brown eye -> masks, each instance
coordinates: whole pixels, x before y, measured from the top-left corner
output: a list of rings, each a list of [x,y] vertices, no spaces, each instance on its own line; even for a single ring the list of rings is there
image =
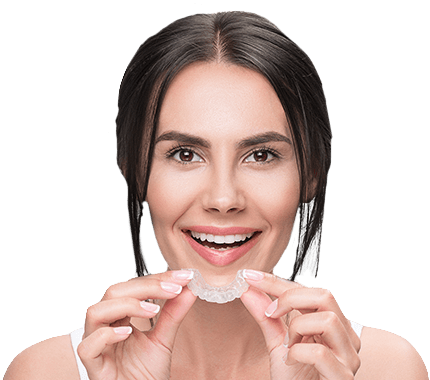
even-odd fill
[[[269,162],[275,158],[277,157],[273,152],[272,154],[269,150],[263,149],[252,152],[245,160],[245,162],[249,162],[264,163]]]
[[[187,162],[192,161],[193,157],[193,153],[192,152],[183,150],[184,151],[179,152],[179,157],[181,161],[185,161]]]
[[[254,152],[254,158],[256,162],[259,162],[266,161],[268,157],[268,153],[265,151]]]
[[[174,159],[182,163],[201,162],[203,161],[201,157],[190,149],[178,149],[172,156]]]

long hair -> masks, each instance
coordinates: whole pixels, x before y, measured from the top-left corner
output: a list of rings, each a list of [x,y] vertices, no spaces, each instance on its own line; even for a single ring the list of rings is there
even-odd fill
[[[157,125],[162,102],[171,81],[186,66],[195,62],[224,62],[244,67],[258,72],[267,78],[275,90],[284,109],[291,131],[300,174],[299,241],[291,281],[300,272],[313,247],[315,247],[313,260],[315,275],[318,269],[321,234],[327,178],[331,160],[331,131],[324,93],[320,79],[309,57],[274,25],[264,18],[254,14],[242,12],[227,12],[212,14],[200,14],[183,18],[172,23],[142,44],[126,69],[119,91],[117,126],[117,162],[128,184],[128,207],[137,275],[142,276],[148,273],[141,251],[140,240],[140,229],[143,204],[146,196]]]

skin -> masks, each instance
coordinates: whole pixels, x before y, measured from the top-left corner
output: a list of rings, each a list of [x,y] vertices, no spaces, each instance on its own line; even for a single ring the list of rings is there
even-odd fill
[[[177,269],[189,267],[198,268],[208,283],[221,286],[232,280],[240,268],[250,268],[271,271],[281,256],[289,240],[299,202],[299,178],[292,144],[285,142],[272,142],[240,149],[236,148],[243,140],[262,133],[275,132],[291,139],[283,109],[273,89],[263,77],[251,71],[234,66],[198,64],[185,69],[171,85],[164,101],[160,116],[158,136],[174,131],[201,137],[208,141],[211,147],[195,146],[195,161],[187,164],[166,157],[166,153],[178,145],[177,141],[161,141],[156,145],[149,183],[147,199],[158,243],[170,268]],[[262,344],[263,339],[254,320],[239,301],[230,304],[223,308],[198,300],[182,325],[177,340],[184,339],[177,357],[173,361],[174,368],[194,363],[201,363],[201,368],[212,368],[213,357],[205,355],[208,341],[213,342],[218,360],[223,363],[230,362],[232,357],[242,357],[249,368],[250,355],[260,368],[263,360],[267,369],[267,355]],[[259,241],[245,256],[225,267],[217,267],[207,262],[194,252],[182,237],[182,228],[195,225],[226,227],[237,226],[254,228],[262,231]],[[252,151],[263,146],[269,146],[279,154],[280,158],[261,163],[256,163]],[[232,339],[226,346],[225,331],[230,331]],[[240,368],[238,363],[231,363],[235,368],[239,377]],[[203,323],[199,322],[202,316],[211,316]],[[248,352],[250,347],[255,347],[256,352]],[[203,375],[216,376],[210,372]],[[243,336],[251,337],[244,341]]]
[[[216,64],[195,64],[182,72],[171,85],[162,106],[157,137],[165,135],[170,132],[185,133],[205,139],[211,147],[189,146],[195,151],[192,162],[181,162],[176,157],[166,158],[166,153],[179,145],[175,140],[162,140],[156,144],[149,182],[147,199],[158,244],[171,269],[198,268],[208,283],[221,286],[232,280],[239,269],[252,268],[270,272],[278,261],[288,243],[299,203],[299,176],[292,144],[284,141],[273,141],[244,148],[237,148],[238,144],[252,137],[265,133],[274,132],[291,139],[285,114],[277,96],[270,84],[259,74],[239,67]],[[182,229],[196,225],[223,227],[249,227],[262,231],[259,241],[244,257],[225,267],[214,266],[199,256],[183,238]],[[266,161],[257,162],[253,150],[271,147],[281,157],[277,158],[270,154]]]
[[[322,289],[309,289],[274,276],[271,272],[288,244],[299,202],[299,179],[294,151],[288,141],[272,141],[244,147],[240,143],[259,134],[274,132],[291,139],[283,110],[274,91],[264,77],[250,70],[221,63],[202,63],[189,66],[177,76],[168,91],[162,107],[153,163],[149,182],[147,199],[157,239],[170,271],[132,280],[109,287],[101,302],[87,309],[84,339],[77,351],[93,380],[128,379],[270,379],[275,380],[428,379],[422,360],[409,343],[394,335],[383,331],[365,328],[359,340],[331,293]],[[244,256],[225,266],[211,264],[198,255],[184,239],[183,229],[194,225],[224,227],[239,226],[253,228],[261,232],[256,245]],[[4,379],[79,379],[68,336],[51,339],[31,348],[16,357]],[[250,289],[239,299],[223,305],[211,304],[196,298],[185,285],[189,282],[188,273],[179,269],[187,267],[198,268],[208,283],[221,286],[234,278],[238,269],[245,268]],[[205,144],[182,144],[181,151],[171,151],[179,146],[177,139],[159,138],[184,133],[206,140]],[[162,310],[149,310],[145,299],[156,299]],[[261,150],[269,148],[274,155],[261,155]],[[148,320],[155,316],[155,327],[151,329]]]

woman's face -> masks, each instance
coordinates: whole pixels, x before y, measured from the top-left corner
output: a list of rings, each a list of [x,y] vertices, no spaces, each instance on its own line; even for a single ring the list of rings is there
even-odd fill
[[[237,66],[220,63],[194,63],[180,72],[169,87],[162,105],[152,166],[148,185],[147,200],[157,240],[164,257],[171,269],[198,268],[208,283],[217,286],[224,285],[233,279],[239,269],[248,268],[270,272],[278,261],[288,244],[299,203],[299,176],[292,141],[284,111],[274,90],[263,76],[251,70]]]

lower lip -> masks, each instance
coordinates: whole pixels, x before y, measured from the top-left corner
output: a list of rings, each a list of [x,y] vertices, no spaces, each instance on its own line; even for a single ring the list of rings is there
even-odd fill
[[[233,248],[222,251],[218,251],[214,249],[208,248],[198,243],[187,233],[183,232],[185,239],[198,254],[203,258],[210,263],[214,265],[221,266],[226,266],[242,257],[257,243],[259,236],[255,236],[250,240],[237,248]]]

